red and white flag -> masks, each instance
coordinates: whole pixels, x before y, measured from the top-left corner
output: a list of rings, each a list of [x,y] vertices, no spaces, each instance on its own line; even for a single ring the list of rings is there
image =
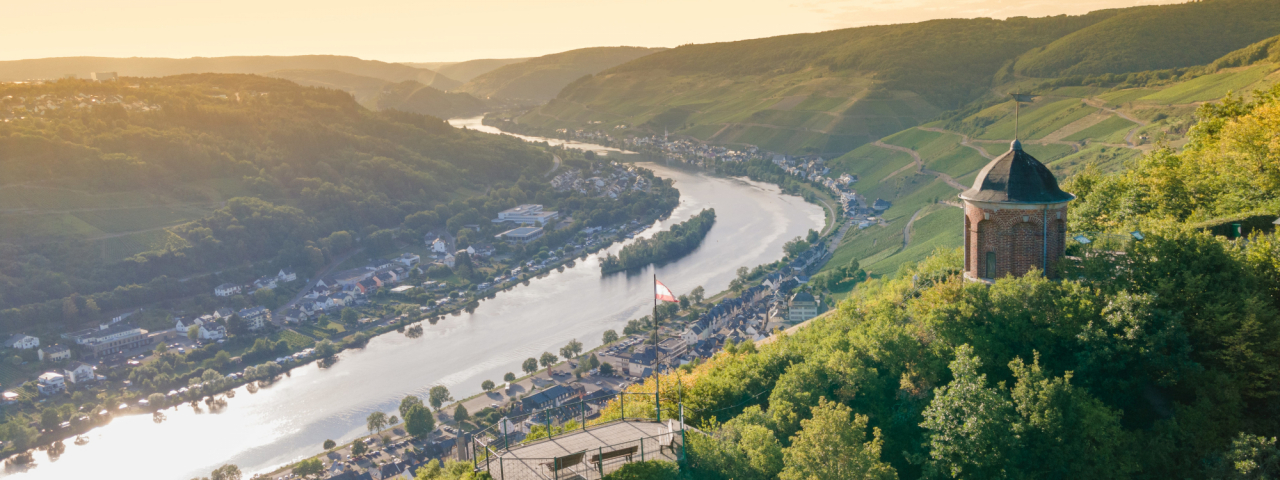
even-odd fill
[[[679,302],[671,290],[655,278],[655,299],[675,303]]]

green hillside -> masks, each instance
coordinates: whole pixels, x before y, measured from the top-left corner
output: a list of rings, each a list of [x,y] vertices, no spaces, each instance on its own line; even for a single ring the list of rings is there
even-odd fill
[[[1129,9],[1030,52],[1018,59],[1014,69],[1017,74],[1041,78],[1159,70],[1207,64],[1232,51],[1280,32],[1280,7],[1272,0],[1215,0],[1155,7]]]
[[[434,116],[440,118],[450,118],[460,116],[478,115],[486,112],[487,104],[466,93],[449,93],[412,81],[408,81],[386,86],[377,93],[370,103],[380,110],[392,109]]]
[[[665,49],[661,48],[626,47],[597,47],[574,50],[543,56],[501,66],[472,79],[457,89],[471,94],[478,98],[497,98],[543,102],[555,97],[566,85],[580,78]]]
[[[158,58],[69,57],[5,61],[0,61],[0,81],[16,81],[38,79],[58,79],[70,74],[85,79],[92,72],[112,71],[126,77],[156,77],[195,73],[223,73],[262,74],[282,70],[333,70],[363,77],[368,77],[394,82],[414,80],[446,91],[459,86],[459,82],[433,71],[399,64],[334,55],[306,55],[302,56],[269,56],[199,57],[182,59]]]
[[[309,271],[329,261],[326,238],[335,231],[365,232],[399,226],[407,215],[427,210],[444,213],[517,204],[513,198],[482,198],[474,205],[463,202],[488,186],[514,183],[526,173],[539,178],[551,165],[551,156],[542,150],[510,138],[454,129],[438,118],[397,111],[374,112],[361,107],[344,91],[299,86],[286,80],[247,75],[202,74],[108,82],[68,80],[38,84],[0,84],[0,220],[0,286],[1,321],[31,324],[59,319],[45,309],[67,294],[96,295],[103,311],[205,291],[209,277],[187,284],[165,281],[262,262]]]
[[[523,62],[531,58],[511,58],[509,59],[481,59],[458,62],[407,63],[403,64],[418,68],[422,68],[435,71],[450,78],[465,83],[481,75],[503,66]]]

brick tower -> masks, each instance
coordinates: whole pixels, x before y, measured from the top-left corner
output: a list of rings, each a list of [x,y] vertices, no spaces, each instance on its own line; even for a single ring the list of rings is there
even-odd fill
[[[964,277],[968,280],[988,282],[1007,275],[1022,276],[1033,267],[1043,270],[1048,278],[1056,278],[1055,262],[1065,254],[1067,204],[1076,197],[1061,190],[1054,175],[1041,162],[1022,150],[1020,142],[1014,140],[1009,151],[993,160],[980,171],[972,188],[959,195],[964,202],[965,254]]]

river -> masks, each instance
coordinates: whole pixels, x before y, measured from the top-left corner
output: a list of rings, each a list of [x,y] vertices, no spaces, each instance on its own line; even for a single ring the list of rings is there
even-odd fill
[[[589,349],[598,346],[606,329],[622,330],[627,320],[645,315],[652,309],[652,273],[679,295],[701,285],[709,293],[722,291],[736,275],[735,269],[777,261],[787,240],[823,226],[823,210],[795,196],[781,195],[775,186],[737,179],[712,177],[652,164],[642,164],[662,177],[674,179],[682,200],[667,221],[657,222],[641,235],[649,236],[708,207],[715,208],[717,221],[700,248],[682,259],[634,274],[600,275],[598,255],[486,300],[472,313],[446,317],[435,325],[425,324],[424,336],[413,340],[395,332],[374,338],[365,349],[347,351],[327,370],[312,364],[296,368],[290,376],[252,395],[242,387],[221,413],[197,413],[188,407],[166,409],[167,420],[157,425],[148,414],[122,417],[87,434],[91,442],[78,446],[68,440],[65,453],[55,461],[37,451],[35,468],[6,475],[22,479],[61,479],[127,476],[131,478],[184,480],[209,474],[212,469],[224,463],[237,464],[247,477],[319,453],[325,438],[344,443],[367,433],[364,419],[373,411],[394,412],[405,395],[425,396],[432,385],[446,385],[457,399],[479,393],[482,380],[500,381],[504,372],[519,372],[522,359],[557,350],[575,337]],[[616,253],[622,245],[615,245],[608,250]]]

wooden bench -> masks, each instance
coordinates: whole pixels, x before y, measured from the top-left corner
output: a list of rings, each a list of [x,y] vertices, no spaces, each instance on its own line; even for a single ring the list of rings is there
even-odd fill
[[[628,462],[632,461],[632,457],[639,451],[637,446],[630,447],[594,455],[590,459],[591,463],[596,464],[597,468],[600,466],[601,462],[615,458],[621,457],[625,457]]]
[[[553,472],[572,467],[581,463],[586,451],[560,457],[554,458],[552,462],[543,463],[542,465]]]

